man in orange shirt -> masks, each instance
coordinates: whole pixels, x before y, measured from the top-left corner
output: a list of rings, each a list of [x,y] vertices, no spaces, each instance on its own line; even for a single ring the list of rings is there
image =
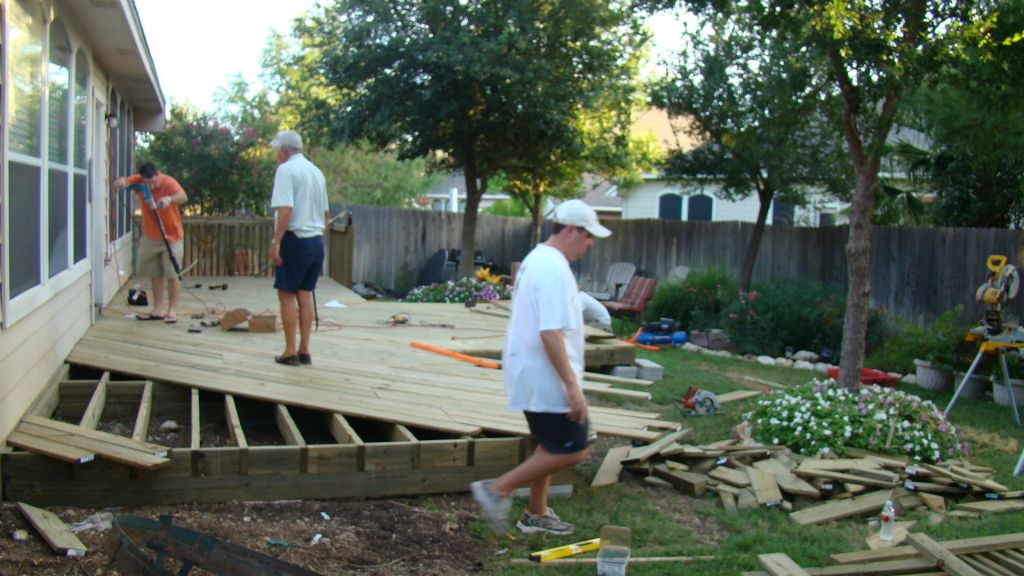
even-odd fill
[[[163,226],[167,241],[174,253],[177,262],[181,262],[183,255],[183,229],[179,207],[188,201],[188,196],[176,179],[161,173],[152,162],[140,166],[138,174],[116,179],[114,185],[118,189],[145,183],[150,189],[154,206],[148,205],[142,191],[136,191],[142,208],[142,232],[137,251],[138,256],[136,274],[152,278],[153,307],[150,313],[137,316],[142,320],[162,320],[166,323],[177,322],[176,311],[181,288],[181,284],[170,258],[154,214],[154,207]],[[165,289],[168,303],[164,309]]]

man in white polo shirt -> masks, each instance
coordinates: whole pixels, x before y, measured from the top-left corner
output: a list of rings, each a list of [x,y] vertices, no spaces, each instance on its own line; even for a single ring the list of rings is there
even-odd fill
[[[471,489],[491,527],[500,535],[507,531],[507,512],[511,493],[521,486],[530,485],[529,503],[517,522],[517,528],[524,533],[572,534],[575,526],[560,519],[546,504],[552,474],[585,460],[589,454],[587,404],[580,386],[584,367],[584,333],[583,306],[577,283],[569,263],[582,257],[592,245],[594,237],[606,238],[612,233],[600,224],[595,211],[581,200],[569,200],[556,207],[551,237],[532,250],[520,265],[513,291],[512,312],[506,337],[502,364],[509,409],[524,412],[531,434],[540,443],[531,457],[499,478],[472,482]]]
[[[278,164],[275,175],[271,206],[276,211],[274,237],[270,252],[271,261],[276,267],[274,287],[278,290],[279,302],[285,341],[285,351],[275,358],[276,363],[294,366],[311,363],[310,340],[314,315],[313,295],[324,259],[323,234],[330,216],[324,174],[304,156],[301,136],[293,131],[281,131],[270,143],[277,156]],[[298,345],[295,338],[296,327],[300,334]]]

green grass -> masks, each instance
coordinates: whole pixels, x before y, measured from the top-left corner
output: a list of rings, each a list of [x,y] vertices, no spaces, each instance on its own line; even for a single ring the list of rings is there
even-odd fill
[[[578,467],[573,497],[551,501],[560,515],[578,526],[574,537],[518,536],[514,541],[496,538],[485,529],[473,531],[493,543],[494,551],[508,546],[508,554],[485,561],[485,574],[513,575],[534,573],[534,568],[511,566],[506,558],[524,558],[531,552],[599,536],[601,526],[611,524],[631,527],[633,556],[714,555],[717,559],[693,564],[631,564],[630,575],[655,574],[720,575],[760,569],[755,556],[762,553],[785,552],[803,567],[829,565],[829,554],[866,549],[864,539],[873,532],[866,518],[855,518],[813,526],[796,526],[782,510],[762,508],[727,513],[712,493],[694,500],[668,488],[651,488],[634,481],[592,490],[589,485],[599,463],[596,457]],[[638,350],[638,357],[651,359],[664,367],[665,379],[648,389],[654,395],[651,402],[640,403],[593,396],[590,402],[658,412],[693,429],[687,440],[698,443],[730,438],[730,429],[740,422],[751,401],[726,404],[717,416],[686,417],[673,405],[692,385],[718,393],[756,388],[756,384],[743,381],[744,375],[784,385],[804,384],[820,373],[761,365],[753,362],[668,349],[658,352]],[[967,431],[972,444],[971,463],[995,468],[995,480],[1013,490],[1024,490],[1024,477],[1012,477],[1012,471],[1024,442],[1024,431],[1016,427],[1010,407],[997,406],[988,398],[974,401],[959,400],[950,420]],[[1024,512],[983,515],[980,519],[947,518],[938,525],[930,525],[927,514],[913,513],[907,518],[919,521],[913,531],[925,533],[938,540],[985,536],[1024,531]],[[935,402],[941,409],[947,405],[951,392],[934,395],[911,385],[904,390]],[[569,575],[596,573],[593,565],[550,567],[545,572]],[[517,515],[524,504],[517,501],[512,512]]]

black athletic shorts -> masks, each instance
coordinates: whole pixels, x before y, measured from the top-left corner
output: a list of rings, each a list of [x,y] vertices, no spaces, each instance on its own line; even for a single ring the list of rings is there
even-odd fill
[[[531,434],[548,452],[555,454],[569,454],[579,452],[585,449],[588,444],[588,426],[587,422],[579,423],[571,421],[566,413],[552,413],[528,412],[523,412],[527,420]]]

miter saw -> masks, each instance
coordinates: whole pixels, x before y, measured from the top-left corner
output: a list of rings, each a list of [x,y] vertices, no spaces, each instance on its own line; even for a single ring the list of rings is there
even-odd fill
[[[998,357],[1003,379],[1010,394],[1010,402],[1017,425],[1022,426],[1014,391],[1015,386],[1009,385],[1010,378],[1005,356],[1006,351],[1024,353],[1024,332],[1016,322],[1006,323],[1003,317],[1003,305],[1014,298],[1018,293],[1020,278],[1016,267],[1007,263],[1007,257],[1002,255],[989,255],[986,264],[988,271],[986,279],[976,292],[976,300],[987,305],[983,324],[967,332],[965,340],[969,342],[982,341],[977,354],[955,391],[942,416],[948,417],[963,388],[978,367],[983,357],[988,354],[994,354]]]
[[[983,327],[987,336],[995,336],[1004,332],[1004,326],[1002,310],[1003,304],[1015,298],[1019,290],[1020,278],[1017,268],[1013,265],[1007,263],[1007,257],[1002,255],[990,255],[987,261],[988,275],[984,283],[979,286],[976,293],[976,301],[986,304],[986,312]],[[1014,330],[1018,327],[1014,326],[1010,330]]]
[[[680,401],[681,409],[686,408],[685,415],[708,415],[716,413],[719,408],[719,401],[716,395],[712,392],[691,386],[686,394]]]

